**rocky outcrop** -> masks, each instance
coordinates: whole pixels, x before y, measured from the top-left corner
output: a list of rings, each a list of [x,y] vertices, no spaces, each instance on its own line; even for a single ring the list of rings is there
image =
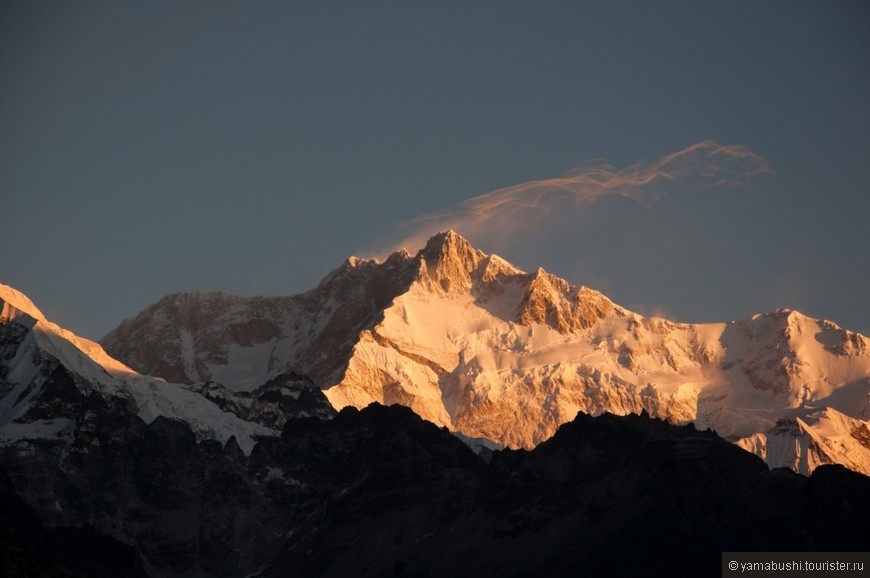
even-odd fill
[[[382,262],[351,258],[324,278],[316,288],[304,294],[288,297],[242,297],[221,293],[180,293],[167,296],[106,335],[100,342],[111,356],[128,360],[129,366],[143,374],[158,376],[172,382],[189,384],[216,381],[234,390],[251,390],[273,377],[300,369],[320,383],[327,382],[345,367],[359,332],[375,324],[395,297],[405,291],[417,272],[418,266],[407,253],[399,252]]]
[[[518,307],[516,318],[517,322],[522,325],[542,324],[553,328],[563,334],[573,333],[591,327],[614,311],[614,304],[600,293],[585,287],[576,288],[559,278],[540,269],[534,274],[529,276],[528,287]]]
[[[35,512],[17,493],[5,470],[0,466],[0,553],[0,575],[11,578],[24,577],[30,578],[127,576],[133,578],[143,578],[147,576],[144,563],[134,547],[100,534],[90,524],[79,527],[49,528],[42,524]]]
[[[320,389],[309,377],[293,373],[288,373],[277,376],[255,390],[248,392],[236,392],[214,382],[185,385],[184,387],[201,395],[225,411],[233,414],[246,421],[258,423],[270,429],[282,430],[288,419],[296,419],[304,417],[332,418],[336,413]]]
[[[417,256],[420,270],[418,279],[426,289],[451,293],[463,293],[471,290],[473,283],[472,275],[486,257],[484,253],[474,248],[464,239],[453,231],[448,231],[437,234],[431,238]]]
[[[784,471],[769,471],[761,459],[707,432],[641,416],[579,416],[531,452],[506,450],[492,453],[488,465],[457,438],[404,408],[373,405],[362,410],[347,407],[333,419],[303,418],[287,420],[282,436],[261,439],[247,457],[233,443],[199,442],[185,423],[161,417],[148,425],[124,415],[107,415],[74,431],[72,448],[64,455],[48,444],[34,444],[26,454],[0,453],[0,464],[8,469],[14,487],[0,485],[15,505],[23,497],[39,517],[4,514],[9,527],[22,533],[0,535],[26,556],[32,546],[14,536],[60,535],[70,527],[88,523],[87,540],[116,544],[107,535],[133,545],[137,553],[115,545],[101,562],[113,568],[142,567],[155,576],[341,576],[425,575],[430,576],[627,575],[646,573],[693,576],[718,572],[721,550],[866,550],[870,545],[870,479],[837,466],[820,466],[809,479]],[[60,570],[78,563],[60,556]]]
[[[824,466],[810,479],[782,471],[769,471],[761,460],[707,432],[700,432],[689,426],[677,427],[643,416],[579,416],[533,451],[497,451],[488,467],[461,457],[464,451],[400,408],[369,408],[360,412],[345,410],[332,422],[319,424],[316,438],[351,451],[342,455],[343,472],[356,482],[343,481],[337,503],[295,530],[277,557],[264,571],[263,576],[380,576],[387,575],[576,576],[640,575],[648,572],[691,577],[717,572],[721,551],[767,549],[794,551],[843,547],[866,548],[870,502],[865,498],[870,479],[836,466]],[[837,506],[837,516],[857,513],[855,529],[844,516],[817,532],[814,520],[836,486],[848,489],[848,506]],[[304,431],[301,421],[273,446],[300,456],[313,442],[315,434]],[[331,485],[323,467],[316,486]],[[409,466],[394,470],[399,455]],[[366,454],[361,442],[376,453]],[[824,497],[813,494],[825,487]]]
[[[119,359],[128,359],[133,369],[159,368],[159,372],[146,372],[177,383],[206,381],[211,377],[211,366],[229,363],[227,344],[233,342],[244,349],[272,341],[282,333],[280,321],[295,306],[294,298],[245,298],[222,292],[193,292],[171,294],[163,298],[134,319],[127,320],[105,337],[102,342],[109,354]]]

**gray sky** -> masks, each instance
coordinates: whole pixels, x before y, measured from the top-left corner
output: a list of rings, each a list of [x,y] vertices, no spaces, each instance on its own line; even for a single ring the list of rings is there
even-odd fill
[[[866,2],[147,2],[9,2],[0,3],[0,280],[27,293],[50,318],[79,334],[95,339],[168,292],[197,289],[275,295],[306,291],[351,254],[372,255],[435,224],[449,223],[478,246],[530,271],[541,266],[575,283],[598,288],[622,306],[683,321],[724,321],[786,306],[870,334],[867,165],[870,154],[870,7]],[[611,176],[652,169],[664,158],[706,141],[742,147],[771,168],[723,187],[692,173],[622,193],[571,198],[544,191],[549,211],[516,208],[527,191],[518,184],[577,175],[577,166],[609,167]],[[520,197],[504,220],[462,217],[501,190]]]

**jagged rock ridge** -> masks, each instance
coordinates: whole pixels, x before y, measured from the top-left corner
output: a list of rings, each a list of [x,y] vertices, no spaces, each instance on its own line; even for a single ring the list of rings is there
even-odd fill
[[[577,415],[533,451],[494,451],[485,462],[454,436],[399,406],[346,407],[334,417],[318,387],[301,375],[285,374],[251,391],[234,392],[214,383],[183,386],[145,377],[107,356],[99,347],[51,324],[21,294],[0,286],[0,489],[6,505],[0,550],[16,557],[0,560],[4,571],[54,575],[245,576],[372,576],[395,575],[556,576],[661,573],[700,575],[718,568],[721,550],[867,550],[870,514],[868,478],[839,466],[819,465],[809,478],[784,471],[769,471],[761,459],[691,425],[675,426],[646,416]],[[508,291],[491,293],[484,302],[497,309]],[[857,441],[868,439],[867,428],[858,427],[851,433]],[[446,294],[459,287],[437,283]]]
[[[415,255],[399,251],[383,262],[351,258],[313,290],[297,297],[245,299],[218,294],[169,296],[117,328],[102,341],[108,352],[142,372],[190,382],[212,379],[231,389],[246,390],[288,370],[312,375],[335,407],[363,407],[372,402],[406,404],[424,418],[471,437],[490,439],[512,447],[533,447],[578,413],[648,413],[671,421],[709,427],[766,457],[773,466],[787,465],[808,473],[816,464],[835,462],[870,474],[870,448],[852,436],[847,457],[837,444],[810,443],[812,437],[849,436],[870,418],[870,348],[864,336],[786,309],[727,323],[687,324],[638,315],[619,306],[594,289],[575,286],[545,271],[523,273],[498,256],[482,253],[453,231],[436,235]],[[767,451],[778,435],[777,422],[800,419],[805,425],[781,446],[792,450]],[[831,416],[824,431],[818,428],[820,410]],[[186,303],[190,311],[179,314],[175,302]]]
[[[62,445],[69,442],[72,432],[101,413],[128,414],[148,424],[159,416],[181,419],[190,425],[199,439],[213,439],[224,443],[232,436],[245,451],[249,451],[259,435],[278,435],[280,429],[270,429],[227,412],[197,393],[160,379],[141,375],[108,355],[98,344],[79,337],[49,321],[26,297],[8,286],[0,285],[0,438],[0,444],[15,445],[24,453],[32,439],[50,439]]]
[[[57,452],[41,444],[25,457],[0,450],[0,463],[8,468],[15,487],[47,525],[62,528],[86,522],[98,531],[132,543],[150,576],[346,576],[425,575],[429,576],[630,575],[649,572],[679,576],[707,575],[719,567],[721,550],[866,550],[870,543],[870,479],[838,466],[822,466],[809,478],[782,471],[769,471],[761,459],[692,426],[675,426],[644,416],[579,416],[533,451],[497,451],[488,466],[455,437],[420,418],[406,408],[373,405],[360,411],[347,407],[332,420],[289,419],[281,436],[261,438],[247,457],[233,446],[198,440],[184,422],[161,417],[146,425],[130,416],[103,416],[97,427],[76,429],[71,453],[56,467]]]

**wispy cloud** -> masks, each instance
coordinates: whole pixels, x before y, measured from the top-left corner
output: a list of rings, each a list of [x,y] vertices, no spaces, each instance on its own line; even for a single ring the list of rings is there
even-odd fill
[[[744,146],[736,145],[722,145],[712,141],[704,141],[650,162],[639,162],[622,169],[617,169],[605,162],[590,163],[577,167],[564,176],[524,182],[470,198],[446,210],[421,215],[400,224],[395,237],[401,239],[383,250],[405,247],[412,251],[420,247],[430,235],[442,230],[452,229],[479,242],[486,240],[497,241],[507,235],[514,235],[535,227],[547,215],[557,210],[579,210],[605,196],[623,196],[650,207],[672,189],[702,190],[716,188],[732,188],[745,185],[752,176],[773,172],[768,162]]]

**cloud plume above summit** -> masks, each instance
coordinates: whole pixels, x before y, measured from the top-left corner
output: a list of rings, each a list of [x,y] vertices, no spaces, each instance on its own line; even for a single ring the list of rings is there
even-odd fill
[[[572,170],[565,176],[527,181],[467,199],[446,210],[421,215],[399,224],[396,232],[399,242],[390,244],[390,250],[404,247],[412,250],[422,245],[428,237],[438,231],[452,229],[475,238],[496,241],[503,235],[514,235],[534,228],[547,215],[557,211],[581,210],[602,197],[617,196],[629,198],[647,207],[651,206],[670,192],[678,190],[701,190],[742,187],[754,176],[773,172],[767,161],[744,146],[719,144],[710,140],[700,142],[650,162],[638,162],[620,170],[602,161],[584,164]]]

